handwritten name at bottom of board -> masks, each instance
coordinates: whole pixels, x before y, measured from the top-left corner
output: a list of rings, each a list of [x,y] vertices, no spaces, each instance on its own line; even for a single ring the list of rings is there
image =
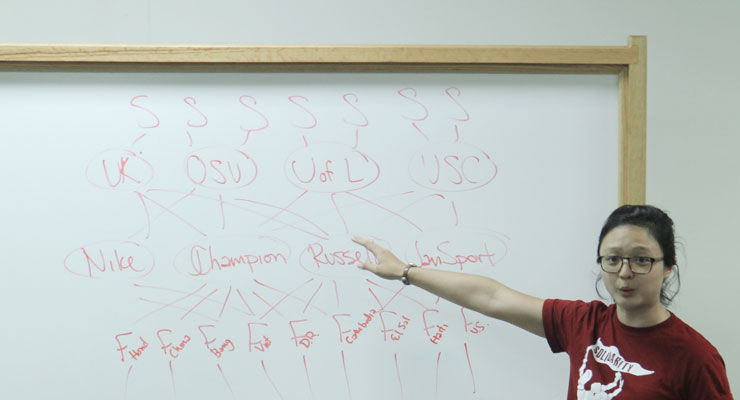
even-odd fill
[[[261,339],[256,342],[250,342],[249,351],[253,348],[261,352],[265,352],[269,349],[272,344],[272,342],[269,338],[269,337],[263,335],[263,339]]]
[[[362,331],[368,327],[377,314],[377,312],[375,309],[371,309],[370,311],[363,314],[364,319],[365,320],[357,323],[357,328],[352,329],[352,335],[345,336],[345,340],[349,345],[355,342]]]
[[[156,332],[157,337],[161,344],[161,348],[165,354],[174,359],[178,358],[180,354],[191,340],[190,336],[184,335],[183,339],[176,344],[171,341],[165,343],[165,339],[161,336],[163,332],[172,333],[172,330],[168,329],[161,329]]]
[[[447,324],[443,324],[441,325],[437,325],[437,331],[430,339],[430,341],[434,344],[439,344],[441,340],[443,337],[445,331],[447,330],[448,326]]]
[[[219,359],[226,351],[230,352],[235,350],[235,345],[230,339],[226,339],[222,345],[217,347],[211,347],[209,343],[207,343],[208,350]]]
[[[115,339],[118,344],[116,351],[120,352],[121,356],[121,362],[125,362],[126,354],[135,361],[139,359],[143,353],[148,347],[148,343],[143,337],[139,336],[140,342],[137,347],[131,348],[121,342],[121,338],[125,336],[132,335],[132,332],[128,332],[121,334],[115,335]],[[124,350],[129,349],[127,352]]]
[[[298,342],[299,342],[299,344],[306,348],[309,348],[313,342],[319,335],[311,331],[308,331],[302,336]]]
[[[401,338],[404,334],[406,329],[407,329],[410,318],[404,315],[403,315],[401,320],[397,325],[396,329],[391,329],[391,334],[390,336],[393,341],[397,341],[401,339]]]

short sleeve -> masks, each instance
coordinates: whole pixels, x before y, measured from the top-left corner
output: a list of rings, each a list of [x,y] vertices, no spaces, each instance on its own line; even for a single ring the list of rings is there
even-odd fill
[[[581,301],[573,301],[554,299],[548,299],[544,301],[543,310],[543,325],[545,332],[545,336],[553,353],[557,353],[569,350],[569,346],[570,340],[574,333],[583,332],[586,330],[593,330],[595,322],[595,317],[599,308],[606,307],[600,302],[594,302],[588,303]]]
[[[695,363],[695,368],[690,368],[687,378],[689,399],[695,399],[718,400],[733,400],[727,377],[725,363],[716,349],[712,352],[708,352],[702,360]]]

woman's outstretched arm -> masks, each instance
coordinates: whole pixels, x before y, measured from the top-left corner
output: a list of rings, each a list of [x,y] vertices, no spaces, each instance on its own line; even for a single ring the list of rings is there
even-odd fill
[[[464,307],[507,322],[540,336],[545,334],[543,325],[542,314],[544,300],[518,292],[492,279],[483,276],[454,272],[421,268],[412,268],[407,272],[410,283],[432,293]],[[356,237],[352,240],[365,247],[373,253],[378,263],[363,263],[358,267],[372,272],[385,279],[400,279],[407,264],[403,262],[390,251],[367,239]]]

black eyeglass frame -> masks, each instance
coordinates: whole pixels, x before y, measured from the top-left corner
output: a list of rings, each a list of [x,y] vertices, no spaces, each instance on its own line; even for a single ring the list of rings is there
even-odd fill
[[[627,260],[630,270],[633,274],[640,275],[649,274],[652,270],[654,264],[659,261],[663,261],[665,259],[663,257],[659,258],[640,256],[627,257],[621,256],[598,256],[596,261],[604,272],[614,274],[618,273],[624,265],[624,261]],[[633,269],[633,259],[637,259],[640,258],[645,258],[650,260],[650,266],[646,272],[638,272]],[[616,257],[620,259],[620,263],[618,268],[614,271],[607,271],[602,263],[603,258]]]

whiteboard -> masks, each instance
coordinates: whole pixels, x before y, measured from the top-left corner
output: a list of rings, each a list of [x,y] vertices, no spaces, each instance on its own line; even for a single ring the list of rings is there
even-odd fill
[[[385,281],[355,267],[371,255],[350,241],[352,234],[373,238],[407,261],[436,268],[482,274],[537,297],[594,299],[596,237],[602,221],[618,202],[618,98],[616,75],[321,73],[10,73],[0,74],[1,175],[4,185],[2,206],[4,354],[0,361],[2,398],[230,399],[235,398],[290,399],[561,398],[567,387],[568,360],[551,354],[545,340],[395,281]]]

